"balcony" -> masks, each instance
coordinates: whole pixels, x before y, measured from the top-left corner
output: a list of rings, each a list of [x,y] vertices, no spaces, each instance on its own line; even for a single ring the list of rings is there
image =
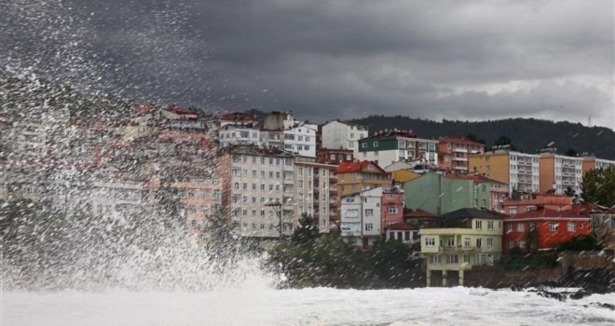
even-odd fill
[[[453,152],[460,153],[466,153],[468,152],[467,149],[458,148],[454,148],[453,151]]]
[[[461,161],[466,162],[469,160],[465,157],[452,157],[452,161]]]
[[[456,246],[454,247],[440,246],[438,251],[441,253],[479,253],[483,250],[479,247],[474,247]]]

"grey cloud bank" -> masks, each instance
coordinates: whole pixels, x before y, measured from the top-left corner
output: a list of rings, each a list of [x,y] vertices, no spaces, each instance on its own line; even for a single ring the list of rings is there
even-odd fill
[[[70,17],[71,28],[63,32],[79,39],[88,63],[106,89],[139,99],[216,109],[265,109],[292,110],[300,118],[319,122],[334,118],[351,118],[375,114],[399,114],[423,118],[476,120],[512,117],[528,117],[586,122],[590,115],[593,124],[615,128],[614,89],[614,3],[609,0],[466,1],[351,1],[347,0],[319,1],[292,0],[228,1],[171,0],[154,2],[109,0],[99,2],[73,0],[64,2],[61,14]],[[10,45],[27,39],[38,45],[37,38],[54,30],[53,24],[46,30],[34,27],[33,20],[25,21],[14,6],[0,21],[2,27],[19,21],[26,27],[16,31],[6,28],[3,37]],[[12,48],[0,51],[0,60],[7,61],[34,53]],[[24,8],[37,9],[32,0],[15,0]]]

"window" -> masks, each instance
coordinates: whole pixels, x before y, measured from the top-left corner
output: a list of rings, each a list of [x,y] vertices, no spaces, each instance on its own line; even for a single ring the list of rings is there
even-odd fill
[[[432,255],[431,258],[431,263],[434,264],[439,264],[440,262],[440,256],[438,255]]]
[[[480,248],[481,246],[482,248],[482,238],[478,238],[477,240],[476,238],[476,247]]]
[[[487,238],[487,247],[493,247],[493,238]]]
[[[455,245],[455,243],[454,238],[449,238],[448,237],[447,242],[448,247],[454,247]]]
[[[520,240],[519,245],[519,247],[523,249],[526,248],[526,242],[524,240]]]
[[[374,141],[373,143],[373,147],[378,147],[379,145],[378,141]]]
[[[391,231],[390,233],[389,231],[389,239],[395,240],[395,232]]]
[[[475,223],[475,229],[479,229],[478,230],[482,229],[482,221],[480,220],[476,220]]]
[[[515,247],[515,245],[514,241],[509,241],[508,244],[508,249],[511,249]]]
[[[512,232],[512,223],[506,223],[506,231],[507,233]]]
[[[452,254],[446,256],[446,263],[450,264],[454,264],[458,263],[458,255]]]
[[[490,221],[487,221],[487,224],[488,230],[493,230],[494,228],[494,222],[492,220],[488,220]]]
[[[410,233],[409,231],[405,231],[404,234],[404,240],[409,241],[410,239]]]
[[[549,223],[549,230],[554,232],[557,231],[558,231],[559,227],[559,222],[555,222],[553,221]]]
[[[573,222],[568,222],[567,225],[567,231],[570,232],[575,232],[576,230],[576,224]]]
[[[358,210],[356,209],[350,209],[346,211],[346,217],[358,217]]]
[[[373,223],[366,223],[365,226],[365,231],[372,231],[373,229]]]
[[[389,207],[388,209],[388,213],[391,214],[397,214],[398,212],[398,208],[396,207]]]
[[[517,232],[524,232],[525,230],[525,223],[517,223]]]
[[[469,238],[464,238],[464,246],[465,248],[469,248],[471,245],[471,239]]]
[[[431,237],[427,237],[429,238],[425,238],[425,243],[426,247],[434,247],[435,245],[435,238]]]
[[[367,209],[365,210],[365,214],[366,218],[368,216],[373,216],[373,209]]]
[[[363,142],[362,144],[361,142],[361,147],[363,148],[367,148],[367,142]]]

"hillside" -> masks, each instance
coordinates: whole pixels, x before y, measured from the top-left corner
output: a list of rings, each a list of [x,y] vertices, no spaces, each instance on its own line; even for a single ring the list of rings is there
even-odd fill
[[[442,122],[398,116],[385,116],[379,115],[350,121],[370,128],[370,132],[386,129],[410,129],[422,138],[436,138],[447,135],[466,135],[470,133],[476,135],[477,139],[484,139],[487,145],[491,145],[501,136],[507,136],[518,149],[532,154],[553,141],[552,147],[556,147],[559,153],[564,153],[569,149],[573,149],[579,153],[586,152],[595,154],[597,157],[615,160],[615,133],[612,129],[601,127],[586,127],[579,123],[555,122],[543,120],[519,118],[500,120],[475,122],[455,121],[443,120]]]

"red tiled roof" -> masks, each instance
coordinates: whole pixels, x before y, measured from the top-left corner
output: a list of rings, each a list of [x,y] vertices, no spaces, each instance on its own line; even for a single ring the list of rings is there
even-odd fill
[[[257,117],[251,114],[243,112],[230,112],[232,113],[228,113],[217,116],[220,120],[233,121],[258,121]]]
[[[166,110],[172,112],[179,115],[195,115],[197,114],[196,110],[188,108],[179,107],[175,106],[171,106]]]
[[[352,162],[348,161],[350,162],[344,162],[340,163],[335,173],[338,174],[346,173],[361,172],[366,169],[367,169],[370,164],[373,164],[384,174],[388,173],[385,171],[375,163],[370,161],[366,161]]]
[[[548,209],[533,210],[521,213],[510,217],[510,219],[516,219],[535,218],[548,217],[550,218],[555,217],[568,218],[589,217],[590,210],[587,207],[581,206],[574,207],[576,208],[565,210],[560,211]]]

